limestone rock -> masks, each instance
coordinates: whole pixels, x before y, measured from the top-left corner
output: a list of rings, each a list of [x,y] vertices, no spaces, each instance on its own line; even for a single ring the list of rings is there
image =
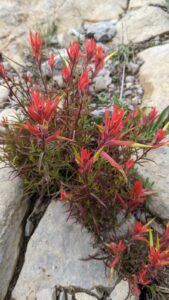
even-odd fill
[[[40,291],[36,294],[36,300],[56,300],[56,293],[55,289],[44,289]]]
[[[13,171],[9,168],[5,168],[1,162],[0,165],[0,271],[0,299],[4,299],[6,293],[11,279],[14,272],[19,253],[19,249],[22,233],[22,221],[24,217],[27,206],[27,202],[23,201],[22,197],[23,193],[22,184],[20,179],[15,177],[9,172]]]
[[[153,189],[159,191],[156,195],[153,195],[151,199],[147,202],[149,209],[153,214],[163,219],[169,220],[169,200],[168,196],[169,178],[168,170],[169,160],[169,148],[167,147],[163,147],[158,149],[150,151],[148,158],[154,161],[149,161],[144,164],[144,166],[140,167],[139,166],[139,171],[144,177],[144,178],[148,177],[150,181],[150,182],[154,182],[154,184]]]
[[[1,124],[1,122],[5,119],[6,119],[11,122],[12,122],[16,121],[16,117],[17,111],[14,109],[10,108],[6,108],[0,112],[0,134],[4,134],[5,133],[5,129]]]
[[[140,69],[139,76],[140,82],[144,89],[144,93],[143,102],[144,105],[152,106],[156,106],[161,112],[165,107],[169,105],[169,62],[169,44],[165,44],[167,45],[158,46],[150,48],[141,52],[139,56],[144,62]]]
[[[8,102],[9,90],[5,87],[4,86],[0,86],[0,108],[3,108]]]
[[[80,292],[75,294],[75,299],[78,300],[97,300],[97,298],[88,294],[83,292]]]
[[[166,3],[165,0],[130,0],[130,2],[129,9],[143,7],[141,6],[150,5],[164,5],[164,7]]]
[[[117,32],[117,33],[114,39],[114,43],[117,44],[122,43],[126,44],[133,43],[138,43],[143,42],[160,34],[161,34],[165,33],[169,31],[169,20],[168,13],[157,7],[149,6],[143,6],[142,8],[135,10],[129,10],[127,14],[120,20],[116,26]]]
[[[113,300],[136,300],[135,296],[133,296],[127,297],[129,292],[129,285],[127,281],[120,281],[120,283],[118,283],[112,292],[110,296],[110,299]]]
[[[116,30],[115,25],[113,21],[104,21],[100,22],[99,22],[92,24],[86,23],[84,24],[84,28],[88,37],[94,37],[94,39],[98,42],[106,42],[111,41],[114,36],[115,36],[116,32]]]
[[[15,300],[24,300],[27,298],[30,300],[35,300],[35,296],[38,290],[46,288],[51,288],[58,285],[65,286],[71,286],[71,285],[89,289],[95,286],[103,286],[107,287],[112,284],[105,276],[105,269],[104,264],[93,260],[85,261],[81,260],[96,251],[92,246],[92,238],[90,234],[78,224],[75,224],[73,219],[67,221],[67,216],[66,209],[61,202],[52,202],[49,206],[28,244],[25,261],[18,280],[12,295]]]

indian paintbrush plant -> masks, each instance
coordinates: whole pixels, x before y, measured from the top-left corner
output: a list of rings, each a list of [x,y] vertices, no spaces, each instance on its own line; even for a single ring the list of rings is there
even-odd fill
[[[47,59],[51,74],[51,79],[46,79],[42,72],[43,52],[43,42],[39,33],[30,34],[30,44],[34,61],[34,69],[17,77],[13,76],[4,67],[3,63],[0,64],[0,71],[1,83],[9,89],[11,97],[17,102],[18,112],[15,122],[10,122],[5,118],[0,124],[6,130],[1,140],[2,153],[1,160],[12,167],[17,174],[23,179],[25,193],[47,196],[54,200],[62,201],[66,206],[69,212],[69,217],[73,217],[89,230],[93,232],[101,248],[93,258],[103,259],[111,274],[115,268],[121,278],[126,279],[130,282],[130,292],[135,294],[139,298],[140,290],[145,286],[159,285],[163,279],[163,273],[169,263],[169,226],[160,237],[156,231],[151,229],[151,222],[145,224],[136,222],[121,239],[118,234],[118,228],[131,216],[136,216],[138,210],[146,209],[148,198],[155,192],[148,186],[138,172],[137,166],[145,161],[147,153],[153,149],[168,145],[166,138],[168,125],[165,121],[168,111],[167,107],[160,115],[154,107],[149,109],[138,107],[133,110],[116,105],[111,109],[105,108],[104,116],[97,119],[92,116],[90,88],[93,79],[103,68],[105,63],[113,54],[105,53],[102,47],[97,45],[93,39],[86,40],[82,46],[77,42],[72,42],[67,50],[67,59],[62,59],[63,67],[61,73],[64,84],[62,88],[56,87],[53,79],[55,64],[57,57],[52,53]],[[124,215],[122,221],[118,219],[120,214]]]

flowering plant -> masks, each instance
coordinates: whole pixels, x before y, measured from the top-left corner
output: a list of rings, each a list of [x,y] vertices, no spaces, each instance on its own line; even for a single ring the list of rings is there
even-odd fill
[[[121,277],[129,280],[132,290],[138,296],[140,286],[151,284],[158,279],[161,270],[169,264],[169,250],[168,246],[169,236],[168,226],[160,241],[160,246],[156,247],[150,244],[147,236],[148,232],[148,225],[138,222],[128,231],[123,240],[118,238],[118,229],[121,225],[118,220],[119,214],[123,212],[123,222],[131,215],[135,216],[139,209],[145,209],[145,204],[149,196],[154,193],[138,173],[136,166],[145,160],[147,153],[152,149],[167,145],[168,141],[164,140],[167,133],[168,123],[164,124],[165,119],[168,108],[159,115],[154,107],[148,111],[144,108],[137,108],[132,111],[124,108],[117,104],[111,109],[106,108],[103,118],[96,119],[92,116],[90,88],[93,79],[103,68],[106,60],[112,56],[104,52],[103,48],[97,45],[93,39],[86,40],[82,48],[78,42],[72,42],[67,50],[67,59],[62,59],[63,67],[61,72],[63,80],[63,87],[56,88],[54,84],[54,77],[55,64],[58,58],[52,53],[47,61],[51,74],[51,79],[47,80],[42,72],[43,52],[43,42],[39,33],[30,34],[30,44],[35,62],[36,72],[31,74],[27,72],[22,74],[22,78],[14,78],[0,63],[0,76],[6,86],[10,91],[11,97],[16,100],[19,110],[17,120],[11,124],[5,119],[1,124],[5,129],[5,133],[2,139],[3,156],[0,158],[14,168],[18,175],[22,177],[26,192],[30,194],[37,193],[41,196],[62,201],[68,206],[69,214],[95,234],[96,238],[101,244],[100,248],[107,266],[118,271]],[[17,94],[16,85],[21,97]]]

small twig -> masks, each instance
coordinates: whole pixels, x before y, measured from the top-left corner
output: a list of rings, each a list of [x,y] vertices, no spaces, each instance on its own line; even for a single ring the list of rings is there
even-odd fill
[[[121,83],[120,96],[120,100],[122,100],[123,96],[124,86],[125,72],[126,66],[124,62],[123,67],[122,78]]]

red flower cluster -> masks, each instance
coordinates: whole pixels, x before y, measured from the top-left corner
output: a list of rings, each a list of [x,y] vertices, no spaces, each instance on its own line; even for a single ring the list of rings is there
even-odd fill
[[[81,149],[80,155],[78,154],[75,155],[75,159],[79,167],[79,172],[83,174],[85,174],[89,172],[90,172],[91,169],[93,165],[94,161],[92,155],[88,150],[83,147]]]
[[[32,48],[32,53],[36,60],[40,60],[41,56],[41,51],[43,43],[39,33],[37,31],[33,37],[33,35],[31,31],[30,31],[29,35],[31,48]]]
[[[4,66],[1,62],[0,65],[0,77],[5,78],[6,73],[4,67]]]
[[[126,247],[121,240],[120,240],[117,245],[112,244],[108,244],[106,245],[115,255],[115,257],[111,263],[111,268],[114,268],[117,264],[119,261],[121,257],[121,255],[126,249]]]

